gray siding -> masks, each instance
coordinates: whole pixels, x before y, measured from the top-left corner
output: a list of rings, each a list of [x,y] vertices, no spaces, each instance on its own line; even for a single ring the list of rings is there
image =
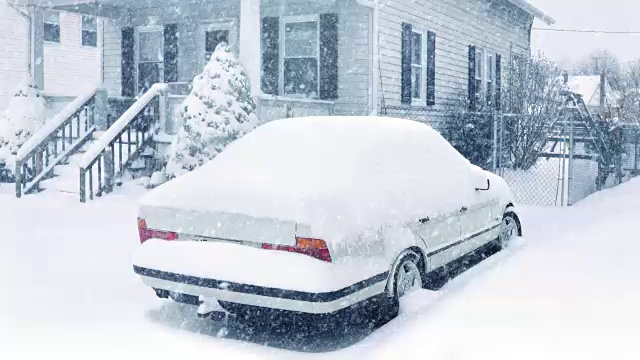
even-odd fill
[[[467,62],[468,46],[473,45],[483,49],[487,53],[502,55],[503,87],[511,71],[509,61],[512,54],[528,54],[530,50],[529,28],[533,18],[505,0],[400,0],[384,2],[380,9],[378,42],[380,57],[380,78],[373,79],[371,45],[374,40],[369,9],[356,4],[355,0],[326,0],[311,2],[304,0],[262,0],[261,16],[291,16],[332,12],[339,13],[339,97],[335,102],[335,114],[361,115],[369,113],[371,106],[369,102],[373,80],[379,83],[380,101],[384,100],[387,105],[399,105],[401,85],[401,24],[406,21],[421,31],[434,31],[437,35],[436,60],[436,108],[443,108],[467,89],[468,66]],[[119,24],[105,26],[105,82],[111,94],[119,94],[120,71],[119,32],[122,25],[146,25],[151,17],[159,24],[178,23],[180,32],[179,49],[179,81],[189,81],[204,67],[204,44],[202,24],[221,19],[234,21],[235,37],[232,41],[237,48],[239,28],[239,2],[202,2],[192,0],[175,5],[162,5],[136,8],[127,18],[120,18]],[[421,103],[414,105],[425,106]]]
[[[357,5],[354,1],[342,1],[340,5],[339,21],[338,90],[338,98],[335,102],[335,115],[366,115],[371,111],[370,98],[370,93],[372,86],[372,65],[370,19],[370,9]]]
[[[0,47],[3,51],[0,55],[0,93],[0,111],[4,109],[7,105],[17,88],[19,83],[28,75],[29,52],[28,45],[25,40],[29,35],[29,30],[27,21],[15,10],[3,3],[0,3]]]
[[[379,36],[381,77],[383,82],[379,92],[383,95],[387,105],[400,105],[401,77],[401,23],[406,22],[412,24],[414,28],[424,31],[433,31],[437,33],[436,58],[436,108],[443,108],[468,88],[468,46],[472,45],[483,48],[487,53],[502,54],[503,78],[504,85],[509,73],[509,61],[511,53],[518,54],[530,54],[529,24],[533,20],[528,14],[503,0],[398,0],[387,2],[380,10]],[[414,104],[422,106],[426,104]]]
[[[204,24],[221,20],[232,21],[235,32],[231,41],[237,50],[239,29],[239,2],[228,2],[206,3],[191,1],[176,6],[162,5],[150,7],[140,7],[131,12],[128,17],[110,21],[105,26],[104,73],[106,86],[111,96],[120,96],[120,67],[121,55],[120,30],[122,26],[141,26],[149,23],[149,17],[154,17],[158,25],[178,22],[180,35],[179,44],[179,81],[192,81],[193,77],[204,68],[204,35],[202,28]],[[339,13],[339,99],[335,101],[336,114],[366,114],[370,107],[368,103],[371,80],[371,49],[369,25],[369,10],[356,4],[354,0],[324,0],[312,2],[305,0],[262,0],[261,16],[292,16],[327,13]]]

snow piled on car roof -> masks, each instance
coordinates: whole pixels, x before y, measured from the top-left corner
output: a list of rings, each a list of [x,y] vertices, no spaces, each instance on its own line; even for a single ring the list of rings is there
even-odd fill
[[[231,145],[215,159],[199,169],[167,183],[148,194],[142,201],[142,205],[188,210],[223,212],[294,221],[311,226],[315,234],[332,229],[339,233],[368,227],[373,224],[409,220],[450,210],[475,196],[470,164],[437,132],[427,125],[408,120],[370,117],[311,117],[275,121],[262,126]]]

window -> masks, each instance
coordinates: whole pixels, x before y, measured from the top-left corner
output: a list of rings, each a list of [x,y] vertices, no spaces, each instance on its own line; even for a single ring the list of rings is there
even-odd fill
[[[286,95],[296,95],[305,96],[311,98],[317,98],[319,93],[319,24],[317,19],[311,20],[292,20],[284,22],[284,66],[283,93]]]
[[[412,53],[411,60],[411,75],[412,80],[411,87],[412,97],[415,99],[421,99],[423,96],[423,76],[424,72],[423,67],[423,37],[421,33],[413,32],[411,40],[411,49]]]
[[[487,67],[486,96],[487,104],[491,105],[493,102],[494,91],[495,73],[494,59],[492,55],[487,55]]]
[[[475,62],[475,84],[476,98],[481,98],[484,92],[483,82],[485,69],[484,66],[484,53],[482,49],[477,48],[476,53]]]
[[[97,47],[97,19],[91,16],[83,15],[82,18],[82,45],[86,46]]]
[[[212,55],[218,45],[223,42],[229,44],[229,30],[206,30],[205,33],[205,61],[208,62],[211,58]]]
[[[149,89],[153,84],[163,82],[164,80],[164,34],[163,30],[150,28],[140,30],[138,38],[138,92],[143,93]]]
[[[44,41],[56,43],[60,43],[60,13],[55,11],[44,11]]]

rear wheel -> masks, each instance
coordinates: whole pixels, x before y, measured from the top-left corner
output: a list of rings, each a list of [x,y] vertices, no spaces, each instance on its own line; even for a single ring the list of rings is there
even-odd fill
[[[379,315],[375,322],[380,325],[386,323],[399,315],[400,302],[400,298],[417,289],[422,288],[424,275],[421,269],[422,261],[421,257],[413,251],[409,250],[403,254],[398,262],[398,266],[394,270],[391,284],[388,288],[384,300],[379,309]]]

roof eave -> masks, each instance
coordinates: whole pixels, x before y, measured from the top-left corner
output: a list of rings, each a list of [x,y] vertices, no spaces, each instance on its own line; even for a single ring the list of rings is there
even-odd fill
[[[548,25],[553,25],[557,21],[539,9],[530,4],[524,0],[507,0],[517,6],[521,8],[534,17],[539,19]]]

